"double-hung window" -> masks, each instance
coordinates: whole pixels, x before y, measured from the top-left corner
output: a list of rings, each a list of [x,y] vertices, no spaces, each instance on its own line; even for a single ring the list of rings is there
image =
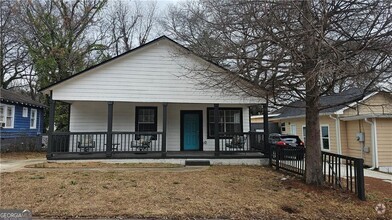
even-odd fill
[[[157,130],[157,107],[136,107],[136,111],[135,130],[138,132],[156,132]]]
[[[321,135],[321,142],[322,150],[328,150],[326,151],[330,150],[330,146],[329,133],[329,126],[327,125],[321,125],[320,129]]]
[[[5,128],[13,128],[14,126],[14,120],[15,110],[15,106],[7,105],[1,105],[0,108],[0,120],[1,126],[3,126]]]
[[[242,132],[242,126],[243,128],[242,119],[242,109],[240,108],[220,108],[219,111],[219,133],[225,133],[224,136],[231,136],[236,133]],[[214,109],[212,108],[208,108],[208,116],[207,114],[208,122],[208,138],[215,138]]]
[[[31,109],[30,116],[30,129],[36,129],[37,123],[37,109]]]

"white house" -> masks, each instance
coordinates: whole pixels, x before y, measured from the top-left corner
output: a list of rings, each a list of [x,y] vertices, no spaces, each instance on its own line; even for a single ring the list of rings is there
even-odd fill
[[[249,107],[253,105],[265,105],[265,100],[247,95],[241,91],[231,92],[216,88],[203,86],[197,70],[206,70],[208,74],[232,74],[221,67],[203,59],[167,37],[163,36],[143,45],[40,90],[51,97],[51,108],[48,155],[48,159],[87,158],[123,158],[188,157],[221,157],[225,156],[246,157],[258,157],[263,156],[265,133],[250,133]],[[55,101],[61,101],[70,104],[70,132],[53,132]]]

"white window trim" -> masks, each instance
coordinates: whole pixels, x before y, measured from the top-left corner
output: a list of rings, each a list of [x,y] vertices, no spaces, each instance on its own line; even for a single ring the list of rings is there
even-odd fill
[[[301,130],[302,136],[302,140],[305,142],[306,133],[304,133],[304,128],[306,128],[306,125],[302,125]]]
[[[37,121],[38,117],[37,116],[38,112],[37,109],[35,109],[31,108],[30,113],[30,118],[29,122],[30,126],[30,129],[36,129],[37,127]],[[35,111],[35,113],[34,126],[31,126],[32,112]]]
[[[297,128],[296,124],[291,124],[290,127],[290,134],[293,135],[297,135]],[[293,129],[291,128],[295,127],[294,133],[293,134]]]
[[[321,124],[320,127],[320,137],[321,149],[322,151],[326,151],[330,152],[331,150],[331,145],[330,134],[331,136],[330,128],[329,124]],[[322,139],[323,141],[322,132],[322,127],[328,127],[328,137],[329,149],[324,149],[324,145]]]
[[[14,128],[15,114],[15,106],[13,105],[9,105],[1,104],[0,106],[5,108],[4,110],[4,114],[3,123],[6,125],[2,128]],[[11,107],[12,111],[12,115],[11,126],[8,127],[6,126],[7,122],[6,124],[7,116],[7,108],[10,107]]]
[[[22,110],[22,117],[28,117],[28,112],[29,114],[28,107],[23,107]],[[25,111],[26,109],[26,113]]]

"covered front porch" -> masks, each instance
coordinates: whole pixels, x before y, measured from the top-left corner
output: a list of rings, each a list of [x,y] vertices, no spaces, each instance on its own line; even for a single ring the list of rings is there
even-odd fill
[[[190,158],[201,159],[224,158],[259,158],[268,157],[269,149],[267,140],[268,134],[267,105],[262,103],[264,111],[264,132],[250,132],[250,105],[237,104],[181,103],[149,103],[115,102],[68,101],[70,108],[69,131],[63,132],[54,131],[54,123],[56,100],[51,99],[50,110],[48,150],[47,159],[147,159],[174,158],[185,159]]]

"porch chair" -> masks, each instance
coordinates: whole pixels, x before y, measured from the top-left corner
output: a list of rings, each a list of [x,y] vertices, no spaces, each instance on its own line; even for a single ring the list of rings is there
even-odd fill
[[[243,149],[245,147],[246,139],[243,135],[234,135],[231,141],[229,142],[231,143],[227,143],[224,145],[228,148],[237,149]]]
[[[140,138],[137,140],[133,140],[131,143],[131,147],[140,150],[140,151],[145,150],[151,147],[152,140],[152,136],[150,135],[140,135]]]
[[[93,139],[93,135],[83,135],[80,137],[80,141],[77,142],[77,148],[85,150],[84,151],[84,152],[88,152],[91,150],[89,149],[95,148],[95,141]]]

